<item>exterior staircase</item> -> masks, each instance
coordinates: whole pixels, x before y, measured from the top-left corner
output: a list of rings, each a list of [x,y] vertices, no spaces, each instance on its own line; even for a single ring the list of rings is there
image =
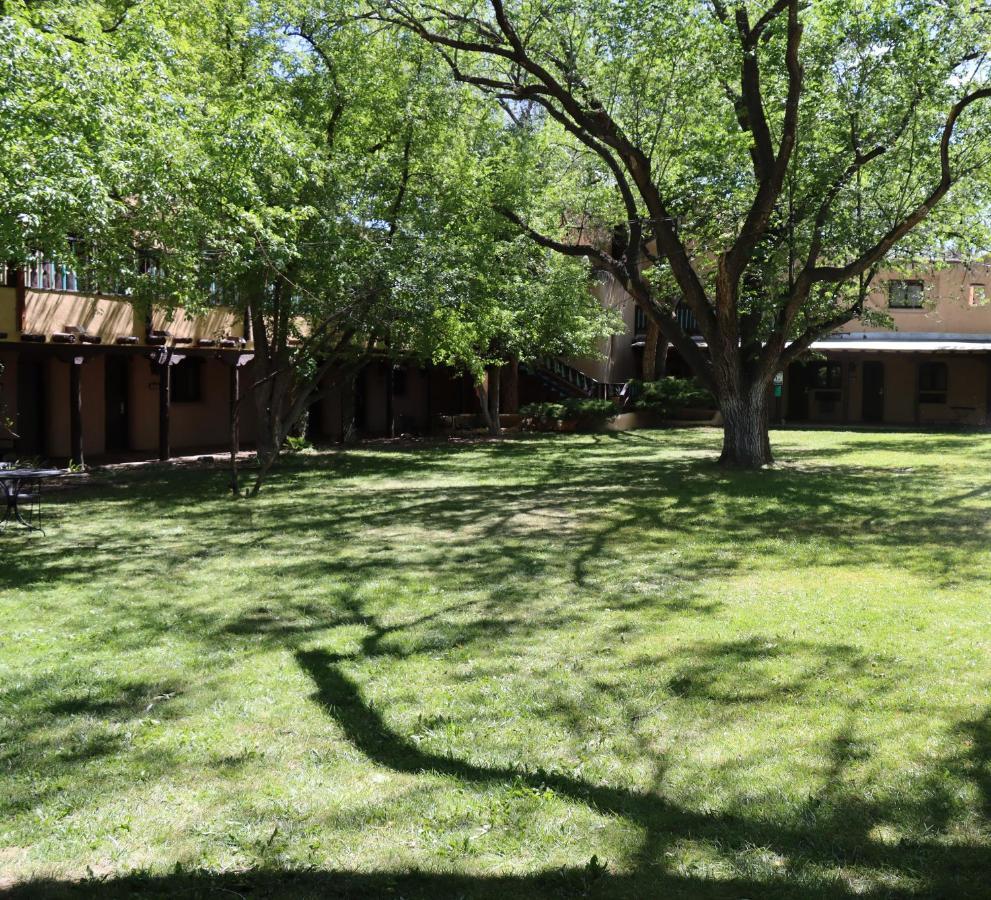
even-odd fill
[[[604,399],[610,399],[621,394],[624,383],[600,382],[580,370],[553,357],[538,357],[529,363],[521,364],[522,368],[540,380],[549,388],[562,397],[582,397]]]

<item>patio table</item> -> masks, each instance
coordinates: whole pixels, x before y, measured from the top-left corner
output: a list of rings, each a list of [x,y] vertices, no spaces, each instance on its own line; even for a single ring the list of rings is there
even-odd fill
[[[63,472],[57,469],[23,468],[0,468],[0,499],[4,507],[2,518],[0,518],[0,531],[4,530],[9,521],[14,521],[26,528],[44,533],[41,523],[41,490],[44,479],[60,476]],[[22,511],[23,506],[27,506],[27,518]]]

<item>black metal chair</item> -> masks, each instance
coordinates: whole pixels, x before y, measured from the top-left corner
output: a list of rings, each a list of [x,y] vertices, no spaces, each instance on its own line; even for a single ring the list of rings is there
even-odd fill
[[[0,532],[13,522],[44,534],[42,524],[41,481],[37,479],[27,479],[23,481],[19,479],[0,481],[0,500],[4,505],[3,515],[0,519]]]

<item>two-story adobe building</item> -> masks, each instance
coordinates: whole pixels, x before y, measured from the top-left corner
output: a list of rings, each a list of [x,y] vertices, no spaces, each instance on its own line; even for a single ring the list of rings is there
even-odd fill
[[[868,329],[856,320],[814,345],[812,357],[789,368],[771,408],[777,422],[909,426],[991,426],[991,264],[954,263],[938,267],[920,267],[915,274],[880,273],[867,303],[875,309],[890,315],[894,328]],[[611,279],[604,277],[594,287],[602,303],[621,315],[626,331],[600,342],[598,358],[571,361],[601,381],[620,382],[642,377],[642,357],[647,331],[647,320],[628,295]],[[673,349],[668,356],[667,374],[691,374]],[[676,312],[687,331],[699,335],[690,311],[681,305]]]
[[[867,330],[856,320],[813,346],[818,358],[791,366],[785,377],[783,395],[778,404],[778,416],[789,422],[916,426],[985,426],[991,423],[991,265],[957,263],[938,268],[921,268],[911,276],[888,271],[876,279],[868,304],[890,315],[894,329]]]
[[[247,447],[254,439],[254,408],[249,396],[254,343],[245,316],[221,307],[195,318],[179,310],[156,308],[144,315],[126,297],[90,291],[76,274],[40,256],[24,267],[0,266],[0,458],[71,460],[152,458],[225,449],[230,445],[232,401],[240,395],[240,440]],[[351,427],[368,436],[427,432],[438,416],[479,412],[471,380],[447,368],[397,363],[384,358],[371,360],[354,380],[352,402],[345,402],[343,385],[331,390],[309,410],[310,436],[335,440]]]
[[[223,449],[229,446],[232,399],[250,389],[253,343],[244,317],[222,307],[198,317],[159,308],[144,316],[125,298],[86,291],[75,275],[40,257],[27,267],[0,267],[0,457],[59,459],[140,458]],[[881,274],[868,303],[890,314],[894,328],[866,330],[856,321],[814,345],[812,358],[790,367],[771,409],[776,422],[834,425],[981,426],[991,425],[991,264],[957,264],[918,271],[917,275]],[[428,433],[441,417],[479,412],[471,380],[446,368],[383,360],[372,360],[359,374],[347,403],[342,386],[328,392],[310,411],[310,436],[338,440],[352,425],[365,435]],[[519,371],[504,369],[503,412],[514,412],[518,403],[575,393],[608,395],[608,389],[641,375],[646,320],[626,294],[605,278],[595,288],[602,301],[621,315],[625,329],[602,342],[596,357],[533,363]],[[254,434],[253,403],[242,401],[240,416],[242,444],[250,447]],[[689,374],[673,350],[668,363],[669,374]],[[681,310],[686,328],[692,325],[687,310]]]

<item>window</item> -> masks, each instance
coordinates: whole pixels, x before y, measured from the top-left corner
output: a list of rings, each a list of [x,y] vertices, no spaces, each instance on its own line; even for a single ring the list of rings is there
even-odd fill
[[[172,367],[171,378],[171,385],[172,401],[180,403],[193,403],[202,401],[202,358],[187,357]]]
[[[635,334],[646,334],[648,327],[647,317],[645,311],[638,305],[636,305],[634,311],[634,318]]]
[[[988,305],[989,297],[987,286],[983,284],[971,284],[969,292],[969,305],[972,307],[982,307]]]
[[[920,281],[893,280],[889,282],[889,307],[894,308],[922,309],[924,300],[924,283]]]
[[[947,396],[947,364],[940,362],[920,363],[918,382],[918,399],[919,403],[945,404]]]
[[[842,385],[842,364],[833,362],[827,362],[813,365],[811,384],[814,389],[823,390],[840,390]]]

